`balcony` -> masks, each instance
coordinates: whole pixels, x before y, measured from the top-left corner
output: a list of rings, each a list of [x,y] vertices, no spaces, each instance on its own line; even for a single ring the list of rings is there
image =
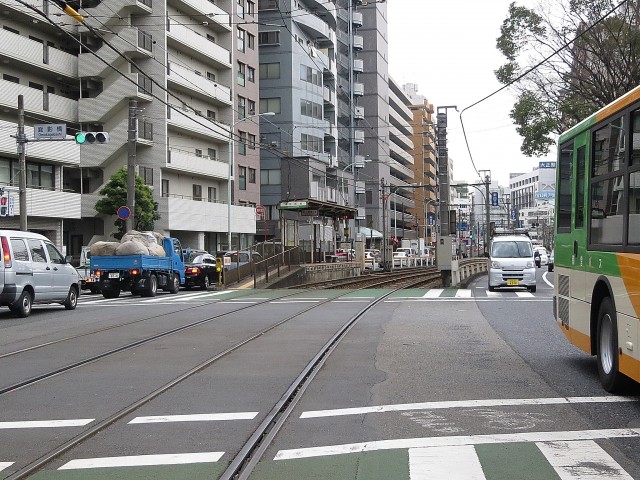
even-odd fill
[[[392,172],[397,176],[406,180],[408,179],[412,181],[414,178],[414,173],[412,169],[391,158],[389,161],[389,165]]]
[[[167,30],[167,40],[175,47],[204,61],[208,60],[220,68],[231,68],[231,52],[191,29],[179,24],[170,18]]]
[[[389,91],[389,100],[392,107],[408,122],[413,122],[413,114],[411,111],[390,88]]]
[[[353,12],[352,22],[354,26],[358,27],[362,27],[363,25],[363,14],[360,12]]]
[[[210,80],[195,72],[175,63],[171,62],[169,65],[169,73],[167,80],[170,85],[191,95],[195,96],[219,106],[232,106],[231,92],[230,88],[219,83]]]
[[[174,196],[159,198],[159,212],[163,222],[168,230],[203,231],[214,231],[223,232],[227,231],[228,206],[224,203],[215,203],[194,200],[188,197]],[[233,232],[256,234],[256,223],[255,208],[231,205],[231,228]]]
[[[363,59],[354,59],[353,68],[354,72],[358,73],[362,73],[364,70],[364,63]]]
[[[353,85],[353,94],[356,96],[364,96],[364,84],[356,82]]]
[[[35,142],[29,143],[27,151],[27,161],[31,160],[35,160],[71,166],[78,166],[80,163],[80,146],[70,141],[60,141],[56,142]],[[0,135],[0,155],[7,155],[12,156],[16,154],[16,140],[8,135]],[[17,128],[17,123],[0,120],[0,130],[7,132],[15,132]],[[33,127],[25,126],[25,133],[28,138],[34,138]]]
[[[0,58],[5,63],[17,62],[23,64],[35,74],[38,71],[33,69],[40,69],[55,75],[71,78],[75,78],[77,69],[78,61],[77,57],[21,35],[2,29],[0,32]]]
[[[134,98],[144,101],[149,101],[153,98],[146,93],[142,92],[138,82],[145,78],[143,75],[135,73],[128,73],[127,77],[117,76],[114,81],[105,86],[101,94],[93,98],[83,98],[78,101],[79,107],[79,122],[92,122],[103,123],[109,119],[114,111],[122,108],[127,105],[130,98]]]
[[[362,50],[364,47],[364,40],[362,36],[358,35],[354,35],[353,38],[353,48],[357,50]]]
[[[392,158],[404,164],[414,164],[413,156],[408,152],[401,148],[400,146],[393,142],[389,142],[390,154]]]
[[[414,144],[412,140],[402,133],[399,129],[392,125],[390,125],[389,131],[391,139],[397,143],[406,150],[410,150],[414,149]]]
[[[172,170],[184,173],[189,173],[202,176],[227,180],[229,173],[229,167],[228,163],[210,159],[208,156],[198,156],[179,150],[170,148],[166,166],[167,170]]]
[[[134,27],[122,28],[116,35],[111,35],[108,39],[109,43],[115,48],[132,58],[151,58],[153,54],[152,51],[152,37]],[[79,55],[78,73],[80,77],[104,77],[110,75],[113,71],[110,67],[123,58],[111,48],[105,44],[96,51],[97,56],[90,53],[84,53]]]
[[[26,190],[27,217],[42,217],[60,219],[81,219],[81,194],[58,190],[52,190],[28,187]],[[20,214],[19,195],[18,186],[6,186],[6,191],[11,192],[14,199],[14,214],[16,219]]]
[[[171,0],[166,3],[174,3],[178,6],[180,10],[190,15],[206,16],[209,24],[208,26],[214,30],[230,32],[232,30],[231,23],[231,17],[229,14],[209,0]]]
[[[13,111],[17,110],[17,101],[18,95],[24,95],[24,102],[25,112],[38,118],[43,120],[48,119],[54,122],[63,123],[78,123],[77,106],[78,101],[57,95],[45,93],[41,90],[5,80],[0,80],[0,108],[7,109]]]
[[[301,29],[311,37],[321,42],[330,42],[335,44],[335,34],[326,22],[311,12],[307,12],[306,14],[297,15],[292,17]]]
[[[153,10],[152,7],[152,0],[111,0],[107,1],[103,1],[94,7],[85,9],[89,15],[85,15],[85,22],[95,28],[102,28],[112,20],[120,20],[129,16],[129,14],[140,15],[151,14]],[[86,27],[79,27],[83,31],[87,31]]]
[[[364,143],[365,139],[365,132],[362,130],[355,130],[354,133],[354,141],[355,143],[360,144]]]
[[[331,0],[307,0],[306,2],[308,6],[328,23],[332,29],[335,29],[337,24],[337,15],[335,1]]]
[[[189,110],[185,110],[178,106],[174,106],[168,110],[167,125],[180,131],[189,136],[196,135],[209,140],[214,139],[220,142],[228,142],[230,138],[230,127],[227,125],[216,123],[202,116],[198,116],[193,112]]]
[[[356,106],[354,109],[354,118],[360,120],[364,119],[365,117],[365,112],[364,107]]]
[[[11,15],[12,19],[25,21],[25,23],[30,23],[36,20],[39,22],[43,21],[43,17],[34,11],[20,4],[14,0],[0,0],[0,7],[2,11],[7,11],[7,15]],[[48,0],[36,0],[28,3],[42,11],[48,16],[56,11],[58,9]],[[59,28],[70,34],[76,33],[77,28],[75,23],[68,22],[62,22],[57,24],[57,28]],[[23,18],[28,16],[28,19]]]

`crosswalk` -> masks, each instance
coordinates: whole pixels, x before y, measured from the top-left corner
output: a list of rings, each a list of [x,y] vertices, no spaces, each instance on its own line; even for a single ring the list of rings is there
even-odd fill
[[[306,303],[310,304],[325,301],[332,297],[325,295],[310,296],[302,293],[280,299],[280,294],[276,289],[267,293],[257,292],[247,297],[246,292],[235,290],[223,290],[186,293],[181,292],[177,295],[163,293],[151,298],[146,298],[124,294],[120,297],[115,299],[106,299],[96,295],[85,295],[80,298],[78,303],[79,307],[88,306],[93,307],[175,305],[211,303],[232,304],[254,304],[269,301],[274,304]],[[449,288],[449,289],[437,288],[433,289],[410,289],[397,292],[386,300],[387,304],[408,301],[499,301],[512,300],[535,301],[550,301],[552,291],[534,293],[520,290],[510,290],[490,291],[484,288],[466,289]],[[380,291],[374,292],[359,291],[331,300],[337,303],[367,303],[372,301],[380,295]]]

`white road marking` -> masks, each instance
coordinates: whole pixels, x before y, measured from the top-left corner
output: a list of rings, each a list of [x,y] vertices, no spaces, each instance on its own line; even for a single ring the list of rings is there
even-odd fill
[[[638,402],[639,397],[607,396],[598,397],[558,397],[519,399],[494,399],[432,402],[401,404],[395,404],[365,407],[359,407],[327,410],[307,411],[301,414],[300,418],[314,418],[378,413],[419,410],[435,410],[439,409],[514,406],[553,405],[595,403],[613,403]]]
[[[14,462],[0,462],[0,471],[1,471],[7,468],[12,465],[13,465]]]
[[[494,292],[487,290],[486,289],[486,293],[487,297],[491,297],[493,298],[498,297],[502,297],[502,292]]]
[[[79,305],[85,305],[102,303],[106,302],[113,301],[113,299],[103,299],[105,298],[98,300],[94,300],[78,302]]]
[[[269,303],[274,304],[287,304],[306,303],[318,303],[322,301],[320,300],[289,300],[283,301],[285,300],[281,301],[274,301]]]
[[[219,292],[198,292],[187,294],[183,294],[172,297],[171,300],[172,302],[181,301],[189,301],[194,299],[194,297],[203,297],[221,295],[229,292],[221,291]],[[167,301],[164,295],[160,297],[147,300],[142,300],[141,303],[153,303]]]
[[[440,296],[444,290],[442,289],[430,289],[421,297],[424,298],[436,298]]]
[[[255,301],[222,301],[217,303],[221,304],[253,304],[258,303]]]
[[[471,298],[472,294],[471,290],[463,289],[458,289],[455,294],[455,298]]]
[[[535,432],[503,434],[455,436],[431,437],[387,440],[317,447],[283,450],[278,452],[274,460],[296,459],[367,452],[384,450],[420,448],[443,446],[454,446],[505,443],[530,442],[548,442],[571,441],[616,438],[635,438],[640,437],[640,428],[627,428],[625,429],[613,429],[591,430],[547,432]]]
[[[451,447],[447,446],[441,447],[415,448],[409,449],[409,475],[411,480],[486,480],[482,467],[475,449],[471,444],[459,447]]]
[[[32,421],[22,421],[0,422],[0,429],[12,429],[35,428],[56,428],[73,427],[84,426],[94,421],[94,419],[74,419],[72,420],[54,420]]]
[[[348,300],[335,300],[331,302],[333,303],[370,303],[370,300],[350,300],[346,299]]]
[[[176,422],[190,422],[213,421],[242,420],[250,420],[255,418],[259,412],[238,412],[236,413],[225,413],[203,414],[177,415],[151,416],[147,416],[137,417],[130,421],[129,424],[167,423]]]
[[[526,297],[534,297],[534,295],[530,292],[515,292],[517,296],[521,298]]]
[[[201,453],[167,454],[111,457],[80,459],[70,461],[59,468],[59,470],[83,469],[98,468],[123,467],[137,466],[170,465],[217,462],[225,452],[203,452]]]
[[[551,283],[547,278],[547,276],[549,272],[545,272],[542,276],[543,281],[552,288],[554,288],[554,284]]]
[[[607,480],[634,480],[620,465],[593,440],[584,441],[536,443],[537,446],[562,480],[592,480],[606,476]]]

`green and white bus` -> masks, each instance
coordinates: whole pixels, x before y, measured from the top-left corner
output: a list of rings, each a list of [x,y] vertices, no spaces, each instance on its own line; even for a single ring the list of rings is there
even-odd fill
[[[604,388],[611,392],[618,391],[628,377],[640,383],[640,88],[639,86],[563,134],[559,139],[556,188],[554,314],[560,327],[570,342],[591,355],[597,355],[599,377]]]

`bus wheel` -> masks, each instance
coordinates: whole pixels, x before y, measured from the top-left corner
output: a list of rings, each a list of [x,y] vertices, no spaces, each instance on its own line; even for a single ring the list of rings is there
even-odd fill
[[[618,335],[616,314],[611,301],[609,297],[605,297],[601,303],[598,315],[597,336],[597,343],[598,351],[597,355],[598,363],[598,371],[601,383],[605,390],[612,393],[619,390],[622,386],[624,382],[624,376],[619,371],[618,342]]]

